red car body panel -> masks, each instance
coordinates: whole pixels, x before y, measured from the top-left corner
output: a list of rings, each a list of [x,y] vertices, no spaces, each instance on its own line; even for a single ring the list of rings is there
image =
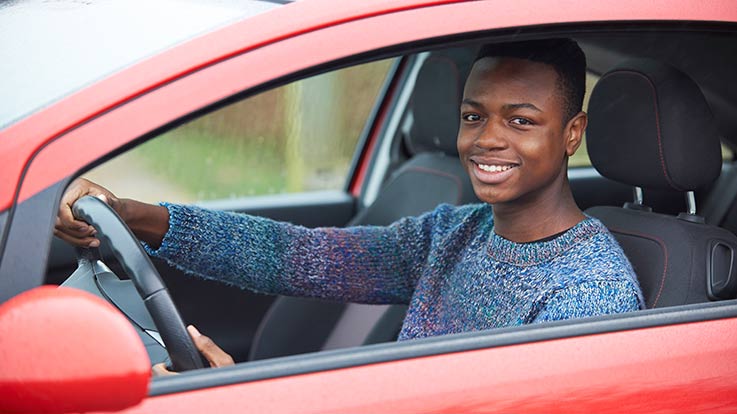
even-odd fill
[[[43,286],[16,296],[0,306],[0,412],[27,412],[48,413],[76,410],[86,411],[103,408],[113,412],[136,404],[147,391],[151,374],[146,351],[138,335],[129,322],[113,305],[91,294],[75,289],[60,289],[50,286]],[[90,373],[104,372],[108,375],[96,380]],[[90,387],[96,387],[96,399],[89,399]],[[99,346],[91,337],[101,340],[107,346]],[[105,367],[94,366],[98,361],[106,361]],[[66,401],[66,406],[59,406],[58,401]],[[63,361],[76,361],[72,365]]]
[[[325,1],[298,3],[256,16],[243,22],[200,37],[125,70],[24,119],[0,132],[0,173],[4,178],[0,184],[0,211],[8,208],[13,203],[23,171],[36,152],[62,133],[81,128],[94,119],[132,99],[140,100],[149,92],[155,90],[160,102],[158,107],[148,109],[162,112],[147,115],[156,122],[146,123],[147,111],[141,112],[133,126],[128,119],[119,125],[123,130],[99,134],[90,142],[77,142],[76,147],[83,151],[73,157],[47,157],[41,173],[27,173],[17,201],[23,201],[65,176],[72,174],[99,157],[158,126],[165,120],[172,120],[202,106],[231,94],[315,65],[373,49],[439,36],[509,27],[578,22],[649,20],[737,21],[737,11],[729,0],[701,3],[689,1],[664,1],[641,3],[634,0],[609,4],[572,1],[557,4],[551,9],[545,1],[526,0],[517,2],[479,1],[421,7],[440,2],[339,2]],[[176,97],[171,86],[184,87],[178,82],[170,83],[189,73],[185,79],[188,88],[199,79],[210,78],[197,89],[189,89]],[[213,79],[214,72],[230,72],[230,76],[222,76]],[[241,68],[237,74],[220,66]],[[231,57],[224,65],[210,66]],[[274,26],[274,21],[285,22],[286,26]],[[277,49],[289,55],[274,56]]]
[[[199,37],[114,75],[16,123],[0,133],[0,211],[30,197],[141,136],[209,104],[310,67],[376,49],[429,38],[510,27],[582,22],[631,21],[702,21],[737,22],[737,8],[731,0],[701,2],[684,0],[643,2],[636,0],[602,3],[574,0],[554,4],[538,0],[453,2],[435,1],[325,1],[292,4]],[[687,406],[691,411],[737,411],[737,319],[732,318],[539,342],[375,364],[151,397],[128,412],[372,412],[671,412]],[[356,191],[366,170],[361,165],[351,188]],[[74,387],[74,383],[60,377],[59,386]]]
[[[546,341],[413,359],[247,383],[150,398],[126,413],[159,412],[233,412],[306,413],[310,412],[361,413],[431,413],[509,412],[522,413],[577,413],[737,412],[737,319],[720,320]]]

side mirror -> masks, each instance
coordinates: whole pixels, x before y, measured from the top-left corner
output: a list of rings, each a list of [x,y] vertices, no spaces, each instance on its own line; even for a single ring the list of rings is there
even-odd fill
[[[140,338],[125,317],[109,303],[88,293],[74,289],[43,286],[23,293],[0,305],[0,412],[68,412],[115,411],[136,405],[146,397],[151,373],[148,357]]]

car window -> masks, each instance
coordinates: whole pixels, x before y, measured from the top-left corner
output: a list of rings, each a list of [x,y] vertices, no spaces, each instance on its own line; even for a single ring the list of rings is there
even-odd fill
[[[585,133],[578,151],[573,156],[569,158],[569,167],[586,167],[591,166],[591,162],[589,158],[586,146],[586,135]],[[586,72],[586,89],[584,97],[583,108],[584,113],[588,111],[589,98],[594,87],[600,76],[592,72]]]
[[[264,92],[220,109],[175,128],[88,172],[85,177],[102,184],[118,194],[148,202],[168,201],[184,203],[237,198],[247,196],[343,189],[355,149],[393,60],[389,59],[364,64],[319,75]]]

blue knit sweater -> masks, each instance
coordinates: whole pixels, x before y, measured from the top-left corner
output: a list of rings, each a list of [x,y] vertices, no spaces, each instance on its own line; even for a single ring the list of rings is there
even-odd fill
[[[158,250],[148,249],[150,253],[189,273],[263,293],[315,297],[343,301],[381,304],[408,303],[409,307],[399,338],[404,339],[638,310],[644,302],[632,268],[616,241],[598,220],[588,217],[555,239],[545,242],[515,243],[495,234],[491,206],[484,204],[457,207],[443,205],[420,217],[405,218],[387,227],[370,226],[311,229],[247,215],[210,211],[194,207],[166,204],[170,215],[169,229]]]

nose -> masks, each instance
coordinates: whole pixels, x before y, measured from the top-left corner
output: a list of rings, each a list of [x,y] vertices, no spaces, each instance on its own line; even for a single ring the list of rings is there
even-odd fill
[[[499,121],[492,118],[488,120],[484,127],[480,130],[478,135],[475,140],[475,146],[488,150],[503,149],[508,147],[509,143],[505,135],[505,131],[499,123]]]

